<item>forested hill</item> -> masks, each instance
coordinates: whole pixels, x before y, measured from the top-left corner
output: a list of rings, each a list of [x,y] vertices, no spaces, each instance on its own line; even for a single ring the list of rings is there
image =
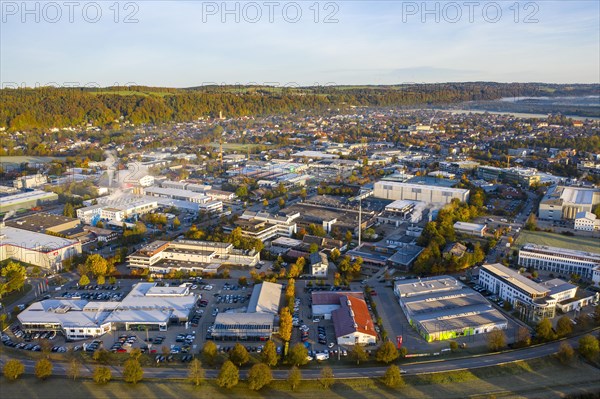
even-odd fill
[[[533,96],[598,95],[600,85],[557,85],[536,83],[520,84],[507,84],[480,82],[472,83],[412,84],[388,86],[335,86],[313,87],[223,86],[206,86],[184,89],[141,87],[137,86],[101,88],[57,88],[49,87],[30,89],[0,89],[0,127],[6,127],[9,131],[40,129],[55,127],[81,126],[87,123],[102,127],[121,117],[135,124],[193,120],[199,117],[217,116],[221,110],[227,117],[289,113],[310,110],[321,110],[333,107],[362,106],[406,106],[444,104],[481,100],[491,100],[504,97]]]

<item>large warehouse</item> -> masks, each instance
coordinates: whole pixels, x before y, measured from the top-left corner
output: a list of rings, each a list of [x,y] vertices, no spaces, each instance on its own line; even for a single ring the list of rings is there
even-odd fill
[[[0,223],[0,261],[7,259],[12,259],[44,268],[53,271],[61,270],[63,261],[81,253],[82,252],[81,243],[78,241],[21,229],[13,227],[5,227],[3,223]]]
[[[6,196],[0,198],[0,213],[3,213],[11,211],[16,211],[22,209],[27,209],[38,206],[58,200],[58,195],[54,193],[40,190],[32,190],[34,191],[21,192]]]
[[[464,286],[457,280],[449,276],[440,276],[428,278],[401,281],[396,283],[394,291],[409,322],[425,340],[429,342],[439,340],[453,339],[458,337],[486,333],[496,329],[506,329],[508,324],[507,319],[498,311],[480,294]]]
[[[567,219],[571,220],[575,219],[577,214],[581,212],[593,212],[594,207],[600,203],[600,189],[595,189],[578,187],[554,186],[549,188],[546,194],[541,201],[539,205],[539,218],[545,220],[556,220]]]
[[[432,185],[415,184],[392,181],[379,181],[374,184],[374,197],[395,200],[406,200],[419,201],[436,205],[444,205],[449,203],[455,198],[466,203],[469,197],[469,190],[436,186]]]

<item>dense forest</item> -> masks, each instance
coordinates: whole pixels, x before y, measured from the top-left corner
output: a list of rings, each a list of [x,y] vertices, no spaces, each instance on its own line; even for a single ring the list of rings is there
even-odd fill
[[[553,96],[598,94],[599,85],[556,85],[529,83],[525,84],[475,83],[413,84],[390,86],[327,86],[311,87],[211,86],[183,89],[140,87],[136,86],[101,88],[7,88],[0,90],[0,126],[12,131],[81,126],[88,123],[101,127],[108,127],[121,118],[135,124],[174,121],[189,121],[201,117],[216,117],[221,111],[229,117],[256,115],[294,113],[310,110],[324,110],[331,107],[364,106],[404,106],[449,104],[467,101],[489,100],[513,96]]]

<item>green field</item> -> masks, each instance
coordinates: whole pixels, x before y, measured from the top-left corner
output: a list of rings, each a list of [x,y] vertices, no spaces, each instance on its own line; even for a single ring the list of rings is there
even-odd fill
[[[530,243],[570,249],[575,250],[600,253],[600,240],[595,238],[587,237],[567,236],[560,234],[537,231],[530,231],[522,230],[515,244],[518,248],[525,244]]]
[[[42,383],[30,375],[15,382],[0,381],[0,388],[3,397],[46,398],[64,397],[69,398],[186,398],[190,397],[215,399],[238,398],[262,398],[311,399],[317,396],[321,399],[346,398],[368,399],[373,398],[387,399],[398,398],[499,398],[503,397],[518,398],[527,397],[546,398],[561,397],[567,394],[600,393],[600,370],[586,363],[577,361],[568,367],[551,358],[536,360],[480,369],[414,376],[406,376],[404,385],[393,389],[385,387],[378,379],[338,379],[330,389],[323,389],[318,381],[303,381],[296,391],[291,391],[286,381],[273,381],[269,387],[258,392],[250,391],[244,381],[230,391],[216,386],[213,381],[205,381],[201,387],[195,387],[183,380],[160,380],[144,381],[134,386],[115,380],[105,385],[97,385],[89,380],[73,381],[55,376]]]

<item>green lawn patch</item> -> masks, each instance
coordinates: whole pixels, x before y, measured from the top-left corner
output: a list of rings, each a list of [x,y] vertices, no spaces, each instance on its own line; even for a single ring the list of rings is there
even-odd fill
[[[527,243],[565,248],[582,251],[600,253],[600,240],[589,237],[567,236],[561,234],[538,231],[530,231],[522,230],[515,243],[516,247],[520,247]]]

